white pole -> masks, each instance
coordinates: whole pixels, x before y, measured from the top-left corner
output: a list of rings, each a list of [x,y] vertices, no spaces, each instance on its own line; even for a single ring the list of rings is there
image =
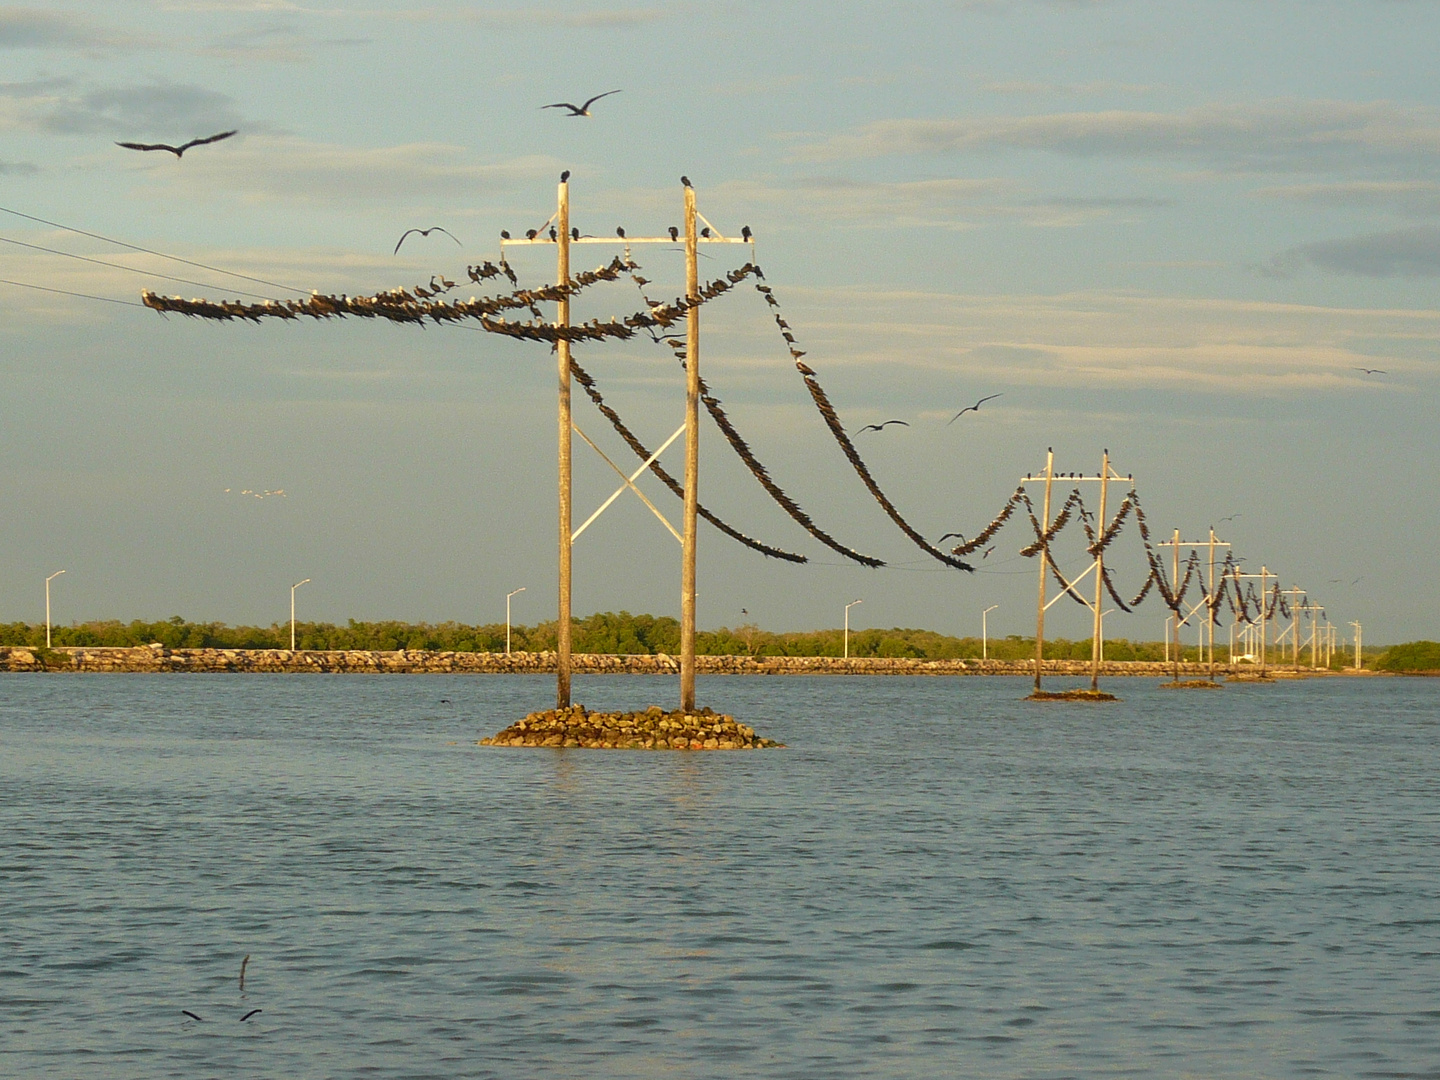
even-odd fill
[[[999,604],[985,608],[982,612],[982,661],[988,660],[988,634],[987,617],[989,611],[997,609]]]
[[[295,627],[296,623],[295,610],[295,594],[297,589],[302,585],[310,582],[312,579],[305,579],[291,586],[291,619],[290,651],[295,651],[296,645],[296,640]]]
[[[848,644],[849,612],[850,608],[859,604],[863,603],[863,600],[858,599],[845,606],[844,641],[844,658],[848,658]]]
[[[48,650],[51,646],[51,613],[50,590],[50,583],[53,578],[65,573],[64,569],[51,575],[45,579],[46,613],[46,647]]]
[[[1103,618],[1107,615],[1114,613],[1115,609],[1108,609],[1101,613],[1102,627],[1102,634],[1100,639],[1099,660],[1103,665],[1104,660],[1103,651]]]
[[[1361,624],[1355,620],[1350,623],[1354,629],[1355,667],[1357,671],[1362,669],[1361,634]]]
[[[520,592],[526,591],[525,587],[521,587],[507,594],[506,599],[506,655],[509,656],[511,652],[511,598]]]

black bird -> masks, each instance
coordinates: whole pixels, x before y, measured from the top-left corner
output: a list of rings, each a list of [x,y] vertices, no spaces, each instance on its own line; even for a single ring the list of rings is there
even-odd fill
[[[506,230],[501,230],[500,234],[501,238],[507,240],[511,238],[509,232]]]
[[[936,542],[937,545],[952,537],[958,538],[963,544],[964,538],[963,534],[957,532],[953,532],[942,535]]]
[[[691,182],[687,176],[682,175],[680,178],[681,182],[684,187],[689,188],[692,186]]]
[[[985,551],[982,555],[982,559],[988,557],[989,554],[995,550],[994,545]]]
[[[551,108],[565,108],[569,110],[569,117],[588,117],[592,115],[589,110],[590,106],[597,100],[622,91],[618,89],[593,96],[578,107],[568,102],[555,103],[543,106],[541,110]],[[568,177],[568,172],[564,175]]]
[[[253,1016],[263,1011],[261,1008],[257,1008],[248,1012],[240,1018],[240,1022],[245,1022]]]
[[[710,238],[711,231],[709,227],[705,227],[701,229],[701,236],[706,238]]]
[[[1387,371],[1380,369],[1373,369],[1361,367],[1357,367],[1355,370],[1361,371],[1362,373],[1369,374],[1388,374]]]
[[[744,240],[749,241],[752,237],[752,231],[748,225],[742,227],[741,235]]]
[[[392,254],[397,254],[400,247],[408,236],[416,233],[427,237],[433,232],[439,231],[449,237],[456,242],[458,246],[463,246],[455,237],[446,230],[438,226],[434,226],[427,229],[409,229],[401,236]]]
[[[182,1010],[182,1014],[194,1020],[203,1022],[203,1018],[188,1010]]]
[[[748,614],[748,609],[742,608],[741,610],[741,614]]]
[[[813,369],[801,362],[800,362],[798,358],[795,361],[795,365],[802,375],[811,376],[816,375]]]
[[[149,144],[129,142],[116,142],[117,146],[138,151],[152,151],[161,150],[173,153],[179,160],[185,151],[195,146],[209,144],[223,140],[237,134],[237,130],[231,130],[207,137],[193,139],[178,146],[174,146],[167,144]]]
[[[671,237],[672,241],[678,240],[678,228],[671,226],[668,230]]]
[[[556,228],[552,227],[549,230],[549,238],[553,241],[558,240],[558,236]]]
[[[616,231],[616,235],[620,238],[625,239],[625,232],[623,227],[617,227]]]
[[[961,416],[970,411],[979,411],[981,405],[990,400],[1003,396],[1003,394],[995,394],[982,398],[973,405],[963,409],[947,422],[947,426],[952,423]]]
[[[571,174],[570,170],[563,170],[560,176],[560,183],[567,183],[569,179]]]
[[[855,434],[863,433],[864,431],[871,430],[881,431],[889,425],[896,424],[904,426],[909,426],[908,422],[896,419],[892,419],[879,424],[875,424],[867,425],[856,431]]]
[[[531,229],[526,232],[526,238],[532,240],[537,236],[538,230]]]
[[[1218,520],[1221,522],[1231,521],[1243,515],[1237,513],[1220,519]]]
[[[580,235],[577,227],[573,227],[571,231],[571,236],[572,240],[578,241]]]

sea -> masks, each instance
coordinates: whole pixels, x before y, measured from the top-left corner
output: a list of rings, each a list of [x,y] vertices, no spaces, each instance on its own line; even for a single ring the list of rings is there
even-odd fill
[[[701,677],[699,700],[787,744],[779,750],[703,753],[491,748],[475,742],[555,699],[553,679],[527,676],[133,675],[0,675],[0,1076],[22,1078],[689,1078],[1440,1077],[1440,679],[1332,678],[1173,691],[1150,679],[1112,679],[1119,703],[1026,703],[1027,681],[1013,678]],[[592,707],[673,706],[679,693],[673,677],[579,677],[575,698]]]

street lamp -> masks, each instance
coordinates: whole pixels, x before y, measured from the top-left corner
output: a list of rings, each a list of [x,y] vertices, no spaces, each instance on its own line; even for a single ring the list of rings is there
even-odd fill
[[[526,591],[524,586],[507,593],[506,600],[506,655],[509,656],[511,652],[511,598],[520,592]]]
[[[48,650],[51,646],[51,615],[50,592],[50,582],[55,578],[67,572],[64,569],[56,572],[45,579],[46,611],[46,647]]]
[[[291,631],[290,650],[294,652],[296,647],[295,636],[295,591],[302,585],[310,582],[312,579],[305,579],[291,586]]]
[[[985,608],[982,612],[982,661],[988,660],[988,628],[987,619],[989,611],[997,609],[999,604]]]
[[[844,652],[844,658],[848,658],[848,641],[849,619],[849,612],[851,607],[861,604],[864,600],[858,599],[845,606]]]

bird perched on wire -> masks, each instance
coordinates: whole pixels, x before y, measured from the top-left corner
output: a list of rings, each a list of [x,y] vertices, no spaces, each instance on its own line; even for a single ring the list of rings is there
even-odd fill
[[[549,238],[553,241],[558,240],[558,235],[557,231],[555,227],[551,227],[549,230]]]
[[[867,425],[857,430],[854,434],[862,433],[869,430],[882,431],[889,425],[896,425],[909,426],[908,422],[897,419],[892,419],[878,424],[873,424]]]
[[[207,137],[193,139],[178,146],[159,143],[149,144],[130,142],[116,142],[117,146],[138,151],[155,151],[160,150],[167,151],[175,155],[178,159],[182,157],[185,151],[195,146],[211,144],[231,137],[237,134],[237,130],[231,130]]]
[[[572,227],[571,232],[571,236],[572,240],[578,241],[580,235],[578,227]]]
[[[409,229],[401,236],[395,247],[393,254],[398,254],[398,250],[408,236],[413,234],[417,234],[428,237],[433,232],[440,232],[449,237],[458,244],[456,246],[463,246],[455,237],[442,227],[434,226],[427,229]]]
[[[982,398],[973,405],[963,409],[949,420],[946,426],[948,426],[961,416],[970,411],[979,411],[981,405],[990,400],[1003,396],[1003,394],[995,394]]]
[[[578,106],[568,102],[553,103],[542,107],[542,109],[557,108],[564,108],[569,110],[568,117],[591,117],[590,107],[593,103],[605,97],[622,91],[618,89],[595,95],[585,101],[582,105]],[[564,175],[568,177],[568,172]]]

